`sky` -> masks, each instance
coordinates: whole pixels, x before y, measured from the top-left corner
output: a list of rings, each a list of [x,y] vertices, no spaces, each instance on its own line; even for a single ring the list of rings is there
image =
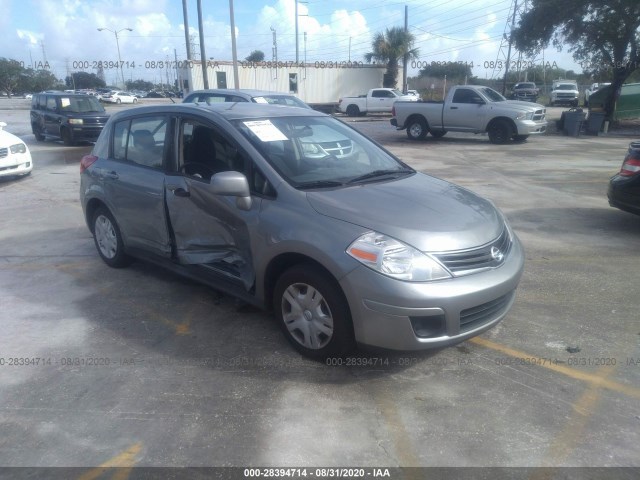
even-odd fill
[[[118,32],[118,40],[125,79],[142,79],[160,83],[169,74],[161,62],[186,59],[182,0],[0,0],[0,29],[3,37],[0,43],[0,56],[21,61],[26,66],[47,66],[59,79],[88,65],[84,70],[94,74],[94,62],[117,62],[118,51],[114,32]],[[370,51],[373,35],[390,27],[404,25],[404,9],[408,6],[408,23],[420,52],[418,61],[409,66],[409,75],[417,75],[419,67],[428,63],[456,61],[473,63],[473,74],[482,78],[491,78],[495,71],[491,66],[500,56],[501,41],[512,10],[512,0],[410,0],[403,2],[391,0],[298,0],[298,61],[364,61],[364,54]],[[264,51],[266,60],[272,60],[273,28],[275,32],[279,61],[296,61],[295,0],[233,0],[238,60],[242,60],[254,50]],[[232,60],[229,1],[202,0],[202,10],[206,56],[215,60]],[[549,48],[544,53],[544,62],[555,62],[559,67],[581,71],[568,52]],[[199,45],[197,0],[188,0],[188,26],[194,42]],[[107,83],[113,83],[119,71],[108,68],[105,72]],[[535,59],[523,55],[522,60],[541,63],[541,52]]]

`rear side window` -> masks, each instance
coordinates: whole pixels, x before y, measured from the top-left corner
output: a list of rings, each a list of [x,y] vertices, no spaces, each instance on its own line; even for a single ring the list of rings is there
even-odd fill
[[[121,121],[114,124],[113,147],[113,158],[117,160],[136,163],[143,166],[161,169],[163,165],[167,128],[167,119],[163,116],[154,116]]]
[[[55,111],[56,109],[56,98],[52,96],[47,96],[46,99],[46,109],[50,111]]]

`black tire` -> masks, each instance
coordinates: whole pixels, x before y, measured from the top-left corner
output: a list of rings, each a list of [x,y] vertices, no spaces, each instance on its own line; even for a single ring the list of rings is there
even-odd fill
[[[360,111],[357,105],[354,105],[352,104],[348,106],[346,110],[347,115],[351,117],[355,117],[360,115]]]
[[[75,142],[73,140],[71,133],[68,128],[62,128],[61,131],[61,137],[65,146],[73,146]]]
[[[43,141],[45,140],[45,136],[42,132],[42,131],[41,127],[37,125],[33,125],[32,128],[33,133],[37,141]]]
[[[119,98],[117,98],[116,101],[117,104],[121,104],[121,99]]]
[[[423,118],[419,117],[413,117],[415,118],[410,118],[407,124],[406,132],[409,139],[414,140],[421,140],[425,138],[428,132],[428,127],[426,122]]]
[[[104,207],[99,207],[95,212],[91,223],[94,240],[98,253],[104,262],[111,267],[116,268],[122,268],[131,264],[133,260],[125,251],[121,233],[116,221],[110,211]],[[98,239],[104,235],[111,237],[112,242],[104,242],[103,239]]]
[[[504,144],[508,143],[511,139],[513,135],[513,130],[511,124],[505,120],[499,119],[494,121],[489,125],[488,132],[489,138],[492,144]]]
[[[431,130],[430,133],[434,138],[441,138],[446,135],[447,131],[445,130]]]
[[[514,141],[518,142],[522,142],[526,141],[529,136],[530,135],[515,135],[513,138]]]
[[[279,278],[275,285],[273,301],[275,316],[286,338],[296,350],[306,357],[318,360],[323,360],[329,357],[345,355],[355,347],[353,329],[349,307],[341,289],[332,278],[318,267],[308,264],[299,264],[288,269]],[[311,309],[307,307],[318,302]],[[291,303],[295,297],[295,306]],[[292,295],[294,291],[297,298]]]
[[[136,104],[137,102],[137,98],[134,98],[133,100],[133,104]]]

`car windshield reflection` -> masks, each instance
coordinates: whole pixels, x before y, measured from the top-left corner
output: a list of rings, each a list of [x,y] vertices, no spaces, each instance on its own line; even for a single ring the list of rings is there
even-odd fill
[[[297,188],[333,188],[342,186],[357,179],[368,180],[392,179],[398,175],[404,175],[415,172],[363,136],[334,119],[325,117],[281,117],[256,120],[235,120],[235,125],[242,133],[262,154],[287,182]],[[377,174],[384,171],[384,175]]]

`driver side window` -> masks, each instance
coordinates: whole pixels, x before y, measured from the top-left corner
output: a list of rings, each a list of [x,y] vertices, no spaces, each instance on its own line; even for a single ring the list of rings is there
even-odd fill
[[[225,171],[237,171],[245,173],[245,159],[232,144],[218,131],[212,127],[195,120],[184,119],[180,127],[180,142],[179,171],[191,176],[209,181],[211,177],[217,173]]]

